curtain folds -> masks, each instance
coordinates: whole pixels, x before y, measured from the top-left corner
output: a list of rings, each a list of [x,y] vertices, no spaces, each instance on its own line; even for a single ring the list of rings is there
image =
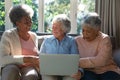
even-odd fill
[[[100,15],[102,22],[101,28],[102,32],[103,32],[109,35],[110,36],[111,36],[115,37],[116,45],[116,47],[120,47],[120,14],[119,16],[120,12],[120,7],[119,3],[120,5],[120,0],[96,0],[96,5],[95,9],[96,7],[95,11]]]

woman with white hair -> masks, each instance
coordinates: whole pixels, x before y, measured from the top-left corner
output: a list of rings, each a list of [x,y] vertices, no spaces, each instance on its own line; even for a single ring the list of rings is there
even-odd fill
[[[40,53],[51,54],[78,54],[78,52],[75,40],[73,37],[69,36],[68,36],[67,32],[68,34],[71,28],[71,23],[68,17],[64,14],[62,14],[55,16],[55,17],[52,22],[52,34],[54,34],[50,37],[45,39],[42,45],[41,44]],[[66,76],[45,76],[47,75],[43,76],[42,74],[42,80],[71,80],[70,77]],[[76,80],[80,79],[81,75],[80,73],[76,73],[73,77],[77,79]]]
[[[45,39],[42,45],[41,46],[40,53],[53,54],[59,53],[62,54],[69,54],[67,53],[72,54],[78,54],[78,52],[77,48],[76,43],[73,37],[69,36],[68,36],[67,32],[68,34],[71,28],[71,24],[69,19],[65,14],[61,14],[56,16],[55,17],[52,22],[52,34],[54,34],[50,37]],[[58,48],[59,47],[61,48]]]
[[[101,20],[98,14],[96,13],[89,13],[89,14],[85,16],[85,20],[83,21],[82,28],[82,35],[77,37],[76,36],[76,41],[77,43],[80,56],[79,62],[79,66],[82,68],[84,68],[85,72],[83,78],[83,80],[120,80],[120,70],[118,66],[117,66],[113,60],[112,53],[112,47],[110,37],[106,34],[102,33],[100,30],[101,24]]]

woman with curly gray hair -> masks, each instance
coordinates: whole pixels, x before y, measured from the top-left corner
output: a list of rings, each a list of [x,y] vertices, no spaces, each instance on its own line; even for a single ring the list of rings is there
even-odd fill
[[[69,36],[68,36],[67,32],[68,34],[71,29],[71,23],[68,17],[64,14],[60,14],[56,16],[55,16],[52,22],[52,34],[54,34],[50,37],[45,39],[42,45],[41,44],[40,53],[51,54],[78,54],[78,52],[75,40],[73,37]],[[80,79],[81,75],[79,71],[78,73],[76,73],[73,75],[72,76],[73,77],[73,78],[70,78],[72,77],[70,76],[58,76],[60,75],[57,76],[42,75],[42,80],[72,80],[74,79],[75,80],[76,78],[76,80]]]
[[[15,28],[8,30],[6,30],[3,34],[1,39],[0,50],[0,58],[2,62],[1,61],[2,67],[2,80],[38,80],[39,63],[38,52],[38,42],[36,34],[30,31],[32,25],[32,21],[33,11],[28,5],[23,4],[21,5],[17,5],[12,7],[9,12],[9,17]]]

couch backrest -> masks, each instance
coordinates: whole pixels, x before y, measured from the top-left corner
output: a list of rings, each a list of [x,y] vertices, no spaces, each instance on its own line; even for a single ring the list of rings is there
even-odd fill
[[[52,34],[47,35],[49,34],[45,35],[47,34],[43,35],[42,33],[42,35],[38,35],[38,47],[40,50],[40,47],[44,39],[44,38],[52,36],[50,35]],[[116,44],[115,37],[110,37],[112,45],[113,52],[116,48]],[[74,37],[79,35],[76,34],[69,34],[70,35]]]
[[[37,33],[38,37],[38,47],[40,50],[40,47],[44,39],[45,38],[50,36],[52,34],[48,33]],[[112,49],[115,50],[116,48],[116,44],[115,37],[110,37],[112,44]],[[72,36],[74,37],[79,35],[77,34],[68,34]],[[3,33],[3,31],[0,31],[0,40],[1,38],[1,37]]]

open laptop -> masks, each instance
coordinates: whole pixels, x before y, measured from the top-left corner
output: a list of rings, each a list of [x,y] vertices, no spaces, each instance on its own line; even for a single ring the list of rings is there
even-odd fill
[[[41,75],[54,75],[67,76],[71,75],[77,72],[78,70],[79,59],[79,55],[77,54],[41,54],[39,55],[40,59],[40,71]]]

